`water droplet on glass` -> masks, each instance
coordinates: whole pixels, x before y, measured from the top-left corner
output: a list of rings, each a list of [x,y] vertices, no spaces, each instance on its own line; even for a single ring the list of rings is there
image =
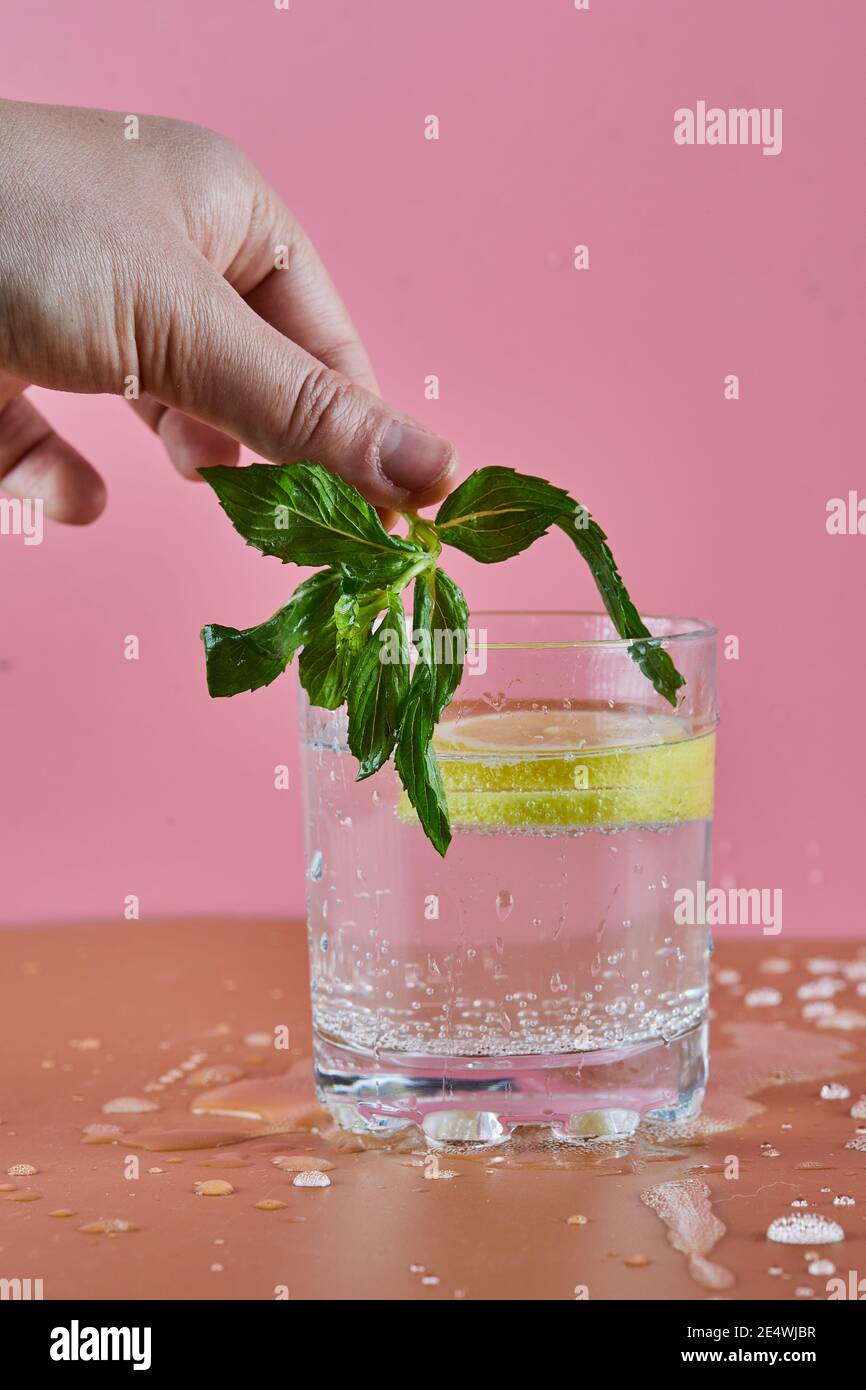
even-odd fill
[[[320,882],[323,874],[323,853],[318,849],[313,855],[307,871],[307,876],[311,882]]]
[[[514,902],[512,893],[508,890],[502,888],[497,895],[496,902],[496,915],[499,921],[504,921],[510,916]]]

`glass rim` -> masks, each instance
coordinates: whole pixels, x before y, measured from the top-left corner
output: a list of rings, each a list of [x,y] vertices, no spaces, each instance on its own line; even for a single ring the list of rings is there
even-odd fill
[[[492,650],[581,649],[626,650],[637,642],[650,640],[657,645],[695,641],[717,637],[718,629],[706,620],[657,614],[641,615],[648,624],[657,621],[671,624],[676,630],[664,635],[647,638],[594,638],[560,641],[497,641],[485,640],[485,646]],[[473,609],[470,613],[470,623],[483,618],[598,618],[612,623],[610,615],[600,610],[516,609]]]

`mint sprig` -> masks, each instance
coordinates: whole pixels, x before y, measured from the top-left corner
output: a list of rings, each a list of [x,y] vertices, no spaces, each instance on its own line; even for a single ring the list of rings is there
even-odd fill
[[[628,652],[658,693],[675,707],[683,676],[643,622],[626,589],[602,529],[566,491],[542,479],[497,466],[476,471],[443,502],[433,522],[407,513],[408,535],[402,539],[386,533],[376,512],[357,490],[315,463],[201,470],[236,529],[251,546],[284,562],[319,568],[268,621],[243,631],[212,623],[203,629],[209,694],[225,697],[271,684],[300,650],[299,678],[312,703],[328,709],[348,706],[348,744],[359,765],[358,780],[371,776],[391,758],[427,836],[443,856],[451,837],[446,794],[432,741],[435,727],[460,682],[468,640],[468,608],[462,591],[439,564],[443,544],[460,549],[482,563],[496,563],[522,552],[555,525],[566,533],[586,560],[617,633],[632,642]],[[413,585],[413,642],[417,659],[411,676],[403,593]]]

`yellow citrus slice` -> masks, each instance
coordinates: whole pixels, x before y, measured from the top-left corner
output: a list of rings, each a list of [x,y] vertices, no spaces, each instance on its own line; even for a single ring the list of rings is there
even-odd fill
[[[473,714],[439,724],[434,740],[447,796],[450,819],[454,828],[547,830],[600,826],[671,823],[706,818],[713,812],[714,733],[694,736],[686,722],[666,715],[582,709],[556,711],[528,710]],[[416,817],[404,793],[398,811],[402,820]]]

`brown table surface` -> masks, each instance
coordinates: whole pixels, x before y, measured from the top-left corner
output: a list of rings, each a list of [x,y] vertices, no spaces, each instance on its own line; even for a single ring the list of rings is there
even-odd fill
[[[703,1118],[683,1131],[576,1149],[539,1143],[532,1134],[505,1150],[447,1155],[436,1180],[421,1141],[371,1148],[330,1128],[310,1091],[305,939],[301,928],[272,922],[209,920],[0,931],[3,1070],[0,1110],[0,1278],[42,1278],[45,1298],[373,1299],[775,1299],[799,1302],[827,1298],[828,1260],[839,1279],[866,1268],[866,1100],[866,949],[850,942],[720,944],[714,960],[712,1081]],[[839,1223],[846,1237],[838,1243],[779,1244],[765,1237],[771,1220],[805,1213]],[[329,1165],[330,1187],[300,1188],[276,1157]],[[228,1196],[198,1196],[194,1184],[215,1179],[233,1185]],[[159,1107],[150,1113],[110,1106],[121,1097]],[[274,1029],[289,1028],[289,1050],[274,1049]],[[821,1087],[833,1082],[851,1094],[822,1099]],[[30,1165],[37,1172],[6,1175],[15,1165]]]

